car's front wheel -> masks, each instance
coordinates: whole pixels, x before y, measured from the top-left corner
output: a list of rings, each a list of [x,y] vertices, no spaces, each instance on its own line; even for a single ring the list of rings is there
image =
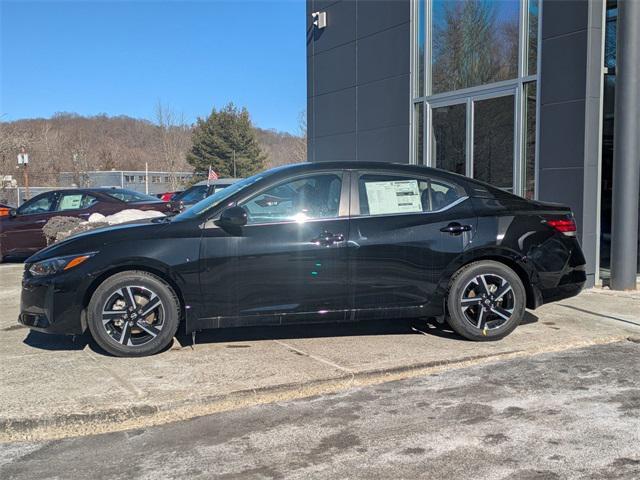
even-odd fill
[[[526,291],[519,276],[509,267],[501,263],[493,261],[479,261],[467,265],[460,269],[452,278],[447,300],[447,304],[449,316],[448,321],[451,327],[458,333],[467,339],[480,341],[495,340],[505,337],[517,327],[524,317],[526,304]]]
[[[180,321],[180,304],[176,294],[170,285],[157,276],[144,271],[125,271],[113,275],[100,284],[93,294],[87,310],[87,319],[89,330],[99,346],[109,353],[116,356],[144,356],[157,353],[168,346],[176,332]]]

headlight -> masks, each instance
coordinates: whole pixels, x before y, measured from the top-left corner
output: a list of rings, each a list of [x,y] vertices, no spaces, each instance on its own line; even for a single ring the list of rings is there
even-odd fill
[[[73,255],[60,257],[56,257],[38,262],[32,264],[29,268],[29,272],[34,276],[47,276],[56,274],[73,268],[79,265],[96,254],[96,252],[92,252],[80,255]]]

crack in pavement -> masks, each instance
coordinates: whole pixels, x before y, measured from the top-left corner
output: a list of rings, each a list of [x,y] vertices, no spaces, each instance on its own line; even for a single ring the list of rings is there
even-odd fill
[[[353,370],[342,366],[323,358],[309,353],[295,347],[279,340],[272,340],[278,344],[285,347],[289,350],[317,361],[324,364],[331,366],[346,373],[348,373],[353,376],[354,374]]]
[[[146,393],[135,386],[135,385],[127,381],[115,372],[112,369],[105,365],[88,350],[82,351],[91,359],[93,363],[106,372],[122,387],[131,393],[137,398],[142,398]]]

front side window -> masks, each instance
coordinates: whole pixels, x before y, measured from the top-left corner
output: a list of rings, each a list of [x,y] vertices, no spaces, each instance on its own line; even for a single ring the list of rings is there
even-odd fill
[[[20,207],[17,212],[22,215],[35,214],[45,213],[50,212],[55,202],[55,194],[51,193],[47,193],[42,196],[39,196],[27,202]]]
[[[361,215],[382,215],[433,212],[441,210],[450,205],[463,196],[464,192],[461,188],[437,179],[408,176],[377,174],[364,174],[359,179],[359,206]]]
[[[338,218],[342,183],[342,175],[332,174],[321,174],[300,178],[286,182],[262,192],[241,205],[247,210],[249,224],[300,221],[323,218]]]

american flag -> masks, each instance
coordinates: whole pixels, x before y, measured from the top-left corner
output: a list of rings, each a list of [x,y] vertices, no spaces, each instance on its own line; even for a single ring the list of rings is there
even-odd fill
[[[208,181],[215,180],[219,179],[218,175],[210,166],[209,168],[208,177]]]

